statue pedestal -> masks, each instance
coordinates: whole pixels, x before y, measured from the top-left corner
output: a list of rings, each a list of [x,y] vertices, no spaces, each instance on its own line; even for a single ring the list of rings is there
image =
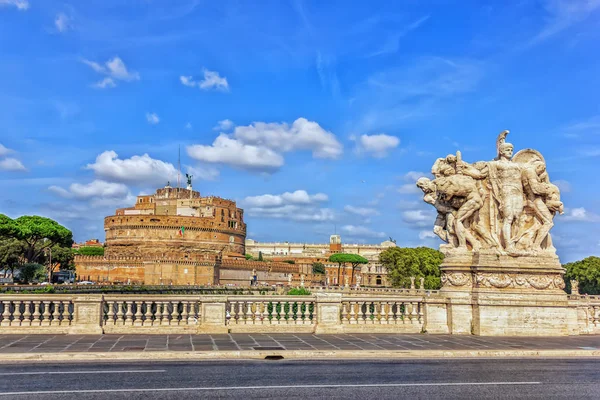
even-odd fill
[[[576,308],[569,306],[567,295],[564,291],[563,270],[556,255],[550,252],[532,256],[509,256],[492,253],[457,252],[447,254],[441,267],[443,287],[440,292],[450,299],[449,314],[449,326],[452,333],[459,334],[472,334],[486,336],[561,336],[577,334],[577,317]]]

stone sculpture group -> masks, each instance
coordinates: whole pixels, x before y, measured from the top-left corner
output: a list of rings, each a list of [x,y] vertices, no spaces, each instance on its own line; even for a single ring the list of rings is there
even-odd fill
[[[553,225],[553,219],[556,213],[563,214],[563,208],[558,187],[550,182],[544,158],[537,150],[525,149],[513,154],[514,146],[506,141],[507,131],[502,131],[497,138],[497,157],[493,160],[468,163],[463,160],[460,152],[436,160],[431,171],[434,179],[420,178],[416,184],[424,193],[424,201],[434,206],[438,213],[433,230],[445,243],[440,249],[447,255],[463,252],[494,252],[499,255],[517,256],[554,255],[555,251],[549,231]]]

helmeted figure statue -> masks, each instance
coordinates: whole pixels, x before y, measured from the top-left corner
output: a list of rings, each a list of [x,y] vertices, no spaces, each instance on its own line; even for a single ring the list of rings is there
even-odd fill
[[[482,249],[490,249],[500,254],[515,256],[536,254],[540,252],[555,252],[549,232],[553,224],[554,214],[563,212],[559,189],[550,182],[543,156],[535,150],[529,149],[521,150],[513,156],[514,146],[505,141],[509,131],[502,131],[496,141],[497,157],[492,161],[470,164],[462,160],[461,152],[436,160],[432,168],[435,179],[420,178],[416,184],[424,192],[424,201],[434,206],[438,213],[433,232],[449,244],[441,248],[448,252],[478,251]]]

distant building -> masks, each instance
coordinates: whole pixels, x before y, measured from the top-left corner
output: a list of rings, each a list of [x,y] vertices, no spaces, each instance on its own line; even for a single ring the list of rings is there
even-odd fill
[[[243,217],[243,209],[237,207],[235,202],[218,197],[202,197],[199,192],[192,189],[190,178],[187,188],[176,188],[168,185],[157,190],[155,194],[137,196],[136,203],[131,207],[117,209],[114,214],[103,219],[106,236],[104,256],[75,256],[75,262],[78,279],[102,282],[187,285],[228,284],[248,285],[255,275],[258,282],[287,283],[291,274],[294,281],[299,279],[300,272],[299,267],[285,263],[262,263],[247,261],[244,256],[245,252],[246,226]]]
[[[388,248],[397,246],[395,242],[389,240],[376,244],[343,244],[340,235],[331,235],[329,243],[316,244],[281,242],[261,242],[251,239],[246,239],[245,245],[247,254],[251,254],[256,259],[260,253],[267,259],[277,261],[294,260],[297,265],[305,265],[320,262],[326,266],[326,277],[330,285],[338,285],[338,265],[328,261],[330,255],[337,253],[358,254],[369,260],[368,264],[361,266],[361,286],[388,286],[387,271],[379,262],[379,254]],[[347,266],[341,272],[340,284],[344,284],[346,275],[351,276],[351,267]],[[356,278],[350,283],[356,284]]]
[[[73,243],[72,248],[74,249],[78,249],[82,247],[103,247],[105,243],[100,242],[99,239],[90,239],[86,241],[79,243]]]

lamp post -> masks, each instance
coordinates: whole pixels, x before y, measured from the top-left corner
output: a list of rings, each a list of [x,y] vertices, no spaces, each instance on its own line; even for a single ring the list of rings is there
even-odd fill
[[[45,253],[49,253],[48,273],[48,283],[51,283],[52,279],[52,251],[50,247],[49,247],[44,250]]]

